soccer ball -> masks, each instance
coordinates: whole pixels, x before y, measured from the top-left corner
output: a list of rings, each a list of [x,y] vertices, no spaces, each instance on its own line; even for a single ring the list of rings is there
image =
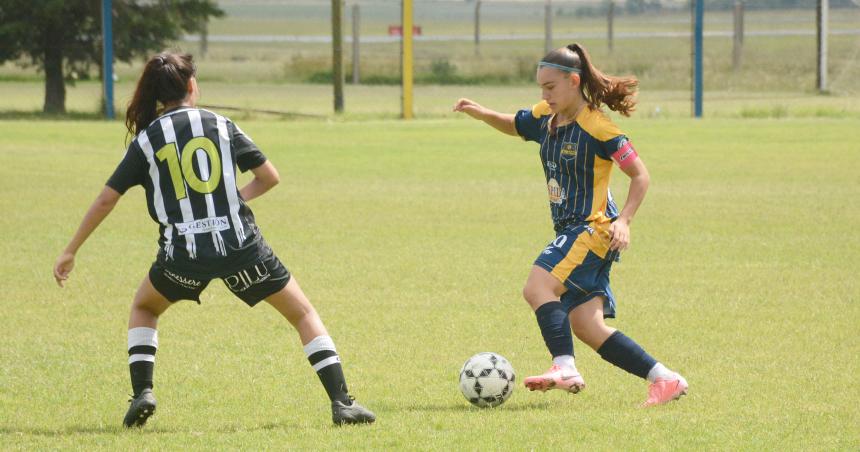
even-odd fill
[[[513,368],[507,359],[497,354],[489,352],[482,352],[471,357],[465,362],[460,372],[459,381],[460,390],[466,399],[472,404],[482,408],[499,406],[509,398],[514,389],[515,373]]]

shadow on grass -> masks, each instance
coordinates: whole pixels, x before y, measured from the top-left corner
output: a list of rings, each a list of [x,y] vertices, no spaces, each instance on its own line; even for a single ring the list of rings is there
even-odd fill
[[[95,112],[87,112],[71,111],[64,114],[50,114],[44,113],[40,110],[24,111],[26,110],[9,110],[5,111],[0,111],[0,120],[88,120],[103,120],[105,119],[101,113]]]
[[[58,429],[0,427],[0,435],[9,435],[57,437],[57,436],[72,435],[128,434],[149,435],[183,433],[197,435],[208,433],[233,433],[278,430],[292,428],[299,428],[298,424],[292,425],[288,423],[268,423],[262,425],[247,427],[231,425],[213,429],[202,429],[198,430],[193,428],[174,428],[158,426],[150,426],[141,428],[127,429],[119,425],[96,426],[92,425],[76,425]]]
[[[548,401],[542,401],[538,402],[531,402],[525,403],[507,404],[494,408],[481,408],[474,406],[460,403],[450,404],[422,404],[411,406],[398,406],[388,407],[391,411],[421,412],[467,412],[490,411],[498,410],[499,411],[512,411],[516,412],[523,411],[542,410],[550,408],[552,404]]]
[[[62,120],[101,121],[107,119],[99,112],[92,112],[70,111],[63,114],[50,114],[44,113],[40,110],[7,110],[5,111],[0,111],[0,120]],[[198,105],[199,108],[209,109],[217,112],[221,110],[235,112],[238,118],[247,119],[255,119],[261,117],[267,117],[288,120],[313,119],[317,120],[330,118],[326,115],[311,114],[296,112],[246,108],[224,106]],[[123,112],[117,112],[119,116]]]

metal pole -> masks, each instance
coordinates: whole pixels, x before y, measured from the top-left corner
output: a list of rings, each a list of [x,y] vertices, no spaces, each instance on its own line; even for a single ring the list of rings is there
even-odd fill
[[[357,3],[352,5],[352,83],[357,86],[360,82],[360,15],[359,6]]]
[[[545,53],[549,53],[553,49],[552,45],[552,4],[551,0],[546,0],[545,7]]]
[[[733,65],[733,70],[736,71],[740,69],[742,51],[743,35],[743,0],[735,0],[734,9],[734,22],[733,45],[732,59]]]
[[[402,0],[402,17],[401,24],[402,46],[401,50],[402,76],[402,119],[410,119],[414,117],[413,110],[413,0]]]
[[[828,0],[818,0],[817,5],[817,88],[819,92],[823,93],[827,91],[827,77],[828,73],[827,66],[827,61],[828,45],[827,41],[828,29],[828,16],[829,4]]]
[[[115,119],[114,105],[113,64],[113,45],[112,22],[112,0],[102,0],[102,7],[103,50],[102,69],[103,77],[104,111],[106,119]]]
[[[693,58],[694,62],[693,67],[693,89],[694,93],[693,106],[694,117],[698,118],[702,117],[703,89],[703,28],[704,0],[692,0],[694,3],[694,29]]]
[[[474,35],[475,55],[480,55],[480,14],[481,0],[476,0],[475,4],[474,19]]]
[[[200,58],[205,59],[208,52],[208,19],[204,19],[201,26],[200,41]]]
[[[343,87],[344,79],[342,60],[342,9],[343,5],[342,0],[332,0],[332,31],[333,53],[333,74],[334,96],[334,109],[336,113],[341,113],[344,109]]]
[[[607,19],[608,21],[608,34],[607,39],[609,52],[613,52],[614,42],[613,44],[614,34],[614,0],[609,0],[608,5]]]

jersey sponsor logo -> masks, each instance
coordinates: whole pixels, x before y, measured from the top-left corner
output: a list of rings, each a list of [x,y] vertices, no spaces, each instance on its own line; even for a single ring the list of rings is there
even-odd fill
[[[547,161],[546,164],[546,165],[550,172],[552,172],[556,171],[558,166],[555,162],[551,161]]]
[[[259,262],[251,268],[240,271],[223,279],[230,290],[234,292],[242,292],[253,286],[269,279],[271,275],[268,269],[263,262]]]
[[[225,216],[221,216],[219,217],[213,217],[195,220],[183,223],[176,223],[175,226],[180,235],[190,235],[204,233],[221,231],[230,229],[229,219]]]
[[[577,153],[577,142],[566,142],[562,144],[561,155],[571,157],[575,157]]]
[[[566,190],[561,187],[558,182],[555,178],[550,178],[547,185],[548,193],[550,202],[554,204],[560,205],[566,198]]]
[[[189,289],[195,289],[201,287],[202,281],[197,280],[179,275],[172,272],[164,268],[163,274],[167,279],[176,284]]]

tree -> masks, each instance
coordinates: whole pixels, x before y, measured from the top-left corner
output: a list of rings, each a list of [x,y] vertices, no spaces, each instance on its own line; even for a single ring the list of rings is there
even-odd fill
[[[65,113],[65,82],[68,74],[74,72],[86,74],[95,66],[101,75],[102,34],[101,29],[101,1],[91,0],[0,0],[0,63],[13,59],[22,65],[33,65],[45,73],[45,94],[43,112],[48,113]],[[113,0],[114,56],[116,60],[125,62],[161,49],[169,42],[178,39],[182,33],[199,31],[210,17],[220,17],[225,13],[215,5],[215,0]]]

